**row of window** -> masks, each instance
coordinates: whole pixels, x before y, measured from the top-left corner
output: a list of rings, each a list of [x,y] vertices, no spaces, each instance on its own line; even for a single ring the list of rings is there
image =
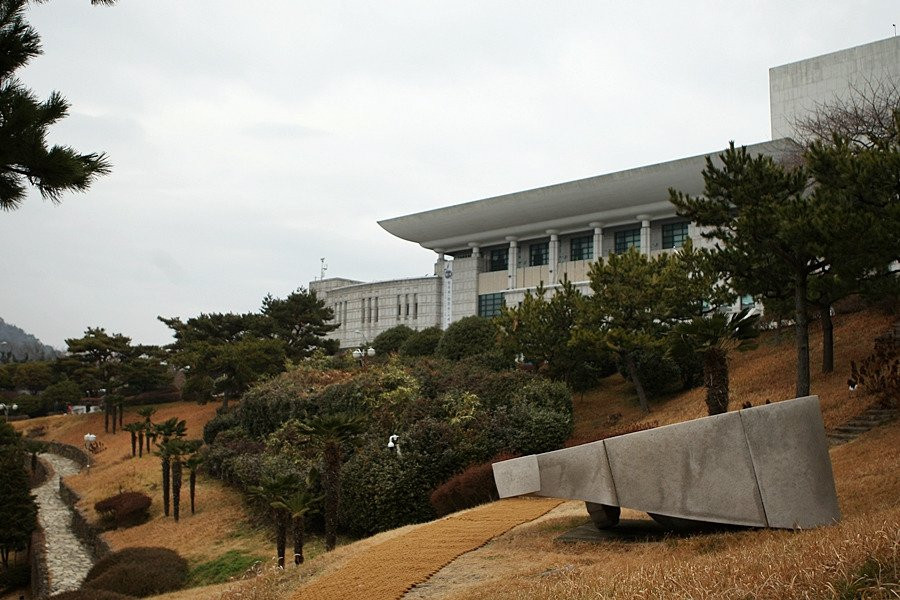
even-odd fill
[[[397,294],[396,299],[396,321],[411,319],[416,320],[418,316],[418,293],[411,294]],[[360,298],[360,324],[378,323],[380,316],[378,296]],[[348,327],[347,315],[349,300],[332,304],[335,320],[339,321],[344,328]]]
[[[662,225],[662,249],[672,249],[681,247],[688,238],[688,223],[672,223]],[[570,249],[569,260],[573,261],[586,260],[594,260],[593,236],[588,235],[569,239]],[[614,252],[617,254],[626,252],[631,247],[640,248],[640,227],[631,229],[614,232]],[[549,242],[530,243],[528,266],[539,266],[549,264]],[[502,271],[508,268],[509,248],[492,249],[488,256],[488,271]]]

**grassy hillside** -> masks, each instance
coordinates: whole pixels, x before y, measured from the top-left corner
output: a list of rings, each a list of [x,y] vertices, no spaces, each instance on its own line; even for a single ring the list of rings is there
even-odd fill
[[[880,577],[896,580],[900,550],[900,421],[830,450],[843,520],[835,526],[808,531],[752,530],[664,540],[650,543],[562,544],[554,540],[561,532],[588,521],[582,502],[567,502],[540,519],[518,527],[477,550],[461,556],[407,595],[407,599],[442,598],[457,600],[473,598],[519,599],[668,597],[739,598],[850,597]],[[196,563],[234,549],[269,557],[272,544],[244,524],[239,496],[213,481],[202,480],[199,495],[200,512],[177,525],[160,515],[158,459],[131,460],[129,437],[123,433],[100,437],[108,447],[91,471],[72,478],[73,485],[86,496],[85,504],[123,488],[148,489],[154,497],[153,519],[142,527],[106,534],[113,547],[154,544],[173,547]],[[820,395],[826,427],[835,427],[874,403],[874,399],[861,393],[850,395],[846,386],[850,360],[860,360],[871,352],[874,338],[889,327],[893,318],[873,311],[836,318],[835,373],[825,376],[819,372],[820,331],[812,330],[812,393]],[[640,413],[632,387],[614,374],[595,391],[576,397],[576,438],[595,438],[621,427],[654,421],[667,424],[705,416],[702,388],[655,400],[650,416]],[[344,562],[382,542],[422,526],[413,525],[320,554],[300,567],[278,574],[264,567],[265,576],[241,583],[196,588],[162,596],[158,600],[245,599],[280,600],[294,597],[300,585],[341,567]],[[765,333],[757,351],[734,355],[731,363],[733,410],[746,400],[755,405],[793,397],[795,356],[791,331]],[[27,423],[47,422],[51,437],[79,445],[83,433],[102,431],[102,414],[80,417],[59,417]],[[158,420],[174,416],[188,419],[189,436],[198,436],[203,422],[213,415],[215,407],[180,404],[161,407]],[[623,518],[644,518],[642,514],[625,510]]]
[[[85,433],[94,433],[107,448],[94,456],[93,466],[66,480],[82,497],[79,507],[95,520],[93,506],[96,501],[124,490],[144,491],[153,499],[148,523],[134,527],[106,532],[103,536],[114,550],[134,546],[162,546],[174,549],[194,564],[215,559],[232,549],[264,558],[272,552],[263,532],[248,524],[241,495],[214,479],[199,475],[197,490],[197,514],[190,515],[186,474],[182,495],[182,517],[179,523],[162,515],[162,505],[160,460],[151,454],[140,459],[131,457],[130,433],[120,431],[114,435],[103,433],[103,414],[53,416],[16,423],[21,430],[43,425],[48,429],[45,438],[81,447]],[[158,422],[173,417],[187,420],[188,438],[201,438],[203,425],[214,415],[218,404],[175,403],[160,405],[153,419]],[[133,408],[128,408],[123,423],[140,419]]]
[[[510,531],[480,549],[461,556],[405,596],[405,600],[450,599],[667,598],[736,598],[857,597],[880,579],[896,581],[900,548],[900,422],[895,422],[830,450],[843,520],[835,526],[808,531],[752,530],[664,540],[650,543],[564,544],[554,541],[560,533],[588,521],[582,502],[567,502],[541,518]],[[874,338],[892,324],[893,318],[872,311],[839,317],[836,323],[835,373],[825,376],[818,372],[819,331],[812,331],[813,367],[812,392],[821,398],[826,427],[834,427],[876,402],[866,394],[849,395],[846,386],[850,360],[859,360],[870,354]],[[594,438],[621,427],[646,422],[670,423],[705,416],[702,388],[656,400],[649,416],[639,411],[633,389],[615,374],[594,391],[576,398],[576,437]],[[237,599],[282,600],[303,596],[297,589],[320,574],[332,572],[353,557],[419,526],[413,525],[346,546],[284,573],[272,573],[245,583],[188,590],[164,596],[157,600]],[[793,397],[795,355],[790,331],[765,333],[757,351],[734,355],[732,362],[732,395],[736,405],[749,400],[754,405]],[[646,518],[644,514],[624,509],[622,518]]]

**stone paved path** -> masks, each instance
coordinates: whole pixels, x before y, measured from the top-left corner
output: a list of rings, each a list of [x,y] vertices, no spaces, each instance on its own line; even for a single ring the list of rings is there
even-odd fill
[[[523,523],[537,518],[561,504],[563,500],[544,498],[512,498],[480,506],[466,512],[422,525],[402,535],[372,547],[350,558],[335,571],[319,576],[303,587],[293,596],[293,600],[398,600],[415,585],[424,581],[460,555],[480,547],[495,537]]]
[[[71,460],[52,453],[44,453],[39,456],[52,466],[54,473],[44,484],[34,490],[39,508],[39,521],[45,532],[47,564],[50,580],[50,595],[77,589],[94,562],[90,552],[78,539],[71,530],[71,511],[61,498],[59,492],[59,478],[78,473],[80,469],[79,465]]]

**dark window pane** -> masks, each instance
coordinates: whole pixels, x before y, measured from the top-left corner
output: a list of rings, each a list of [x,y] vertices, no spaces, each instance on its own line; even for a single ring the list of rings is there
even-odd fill
[[[571,239],[570,246],[570,260],[574,261],[581,260],[593,260],[593,236],[584,236]]]
[[[633,229],[615,232],[615,253],[618,254],[626,252],[629,248],[633,247],[640,248],[640,228]]]
[[[509,248],[503,248],[501,249],[495,249],[490,251],[489,259],[488,270],[492,272],[497,271],[502,271],[507,270],[508,266]]]
[[[662,249],[670,249],[682,247],[684,243],[688,238],[688,223],[682,223],[664,224],[662,227]]]
[[[543,243],[530,244],[529,249],[529,266],[535,266],[545,265],[549,264],[549,242],[541,242]]]
[[[478,296],[478,315],[484,317],[493,317],[499,315],[501,307],[504,306],[504,294],[502,293],[484,294]]]

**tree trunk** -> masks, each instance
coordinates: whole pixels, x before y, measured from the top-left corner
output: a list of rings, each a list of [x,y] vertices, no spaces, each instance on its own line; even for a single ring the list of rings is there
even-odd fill
[[[195,514],[195,500],[196,478],[196,469],[191,469],[189,477],[190,498],[191,514]]]
[[[636,389],[638,396],[641,409],[649,415],[650,411],[647,397],[642,384],[638,376],[635,362],[631,352],[624,352],[624,359],[632,382]]]
[[[112,413],[112,433],[115,434],[117,427],[117,409],[116,405],[109,405]]]
[[[121,429],[123,425],[124,405],[119,405],[118,412],[119,428]]]
[[[831,314],[831,306],[830,304],[820,309],[820,314],[822,325],[823,338],[822,343],[822,373],[830,373],[834,371],[834,351],[833,322]]]
[[[172,467],[172,502],[173,516],[175,521],[178,522],[180,515],[180,498],[182,483],[182,468],[183,464],[179,457],[173,460]]]
[[[130,432],[131,436],[131,441],[132,457],[136,457],[136,450],[137,434],[134,430]]]
[[[228,407],[229,398],[229,394],[230,393],[226,392],[223,395],[223,401],[222,406],[221,408],[223,413],[227,411]]]
[[[795,397],[809,396],[810,388],[809,345],[809,329],[806,299],[807,295],[807,278],[805,274],[795,276],[795,334],[797,358]]]
[[[295,564],[302,564],[304,561],[303,551],[305,528],[304,516],[303,516],[293,518],[293,529],[292,533],[294,549],[294,560]]]
[[[729,400],[729,378],[727,360],[727,354],[719,348],[710,348],[704,355],[704,382],[707,389],[706,400],[709,415],[721,414],[727,412]]]
[[[325,546],[327,551],[334,550],[336,543],[336,532],[339,507],[340,487],[340,475],[341,461],[339,444],[335,442],[328,442],[325,447],[324,454],[325,468],[324,487],[326,496],[325,519]]]
[[[107,433],[109,432],[109,419],[110,411],[111,407],[108,401],[105,401],[104,420],[104,432]]]
[[[162,483],[163,499],[164,515],[169,517],[170,499],[170,463],[168,457],[161,457],[162,467]]]
[[[144,436],[143,429],[137,432],[138,438],[138,450],[139,458],[142,458],[143,453],[144,441]]]
[[[280,510],[275,512],[276,528],[276,542],[278,566],[283,569],[285,565],[285,558],[287,531],[286,517],[282,513]]]

